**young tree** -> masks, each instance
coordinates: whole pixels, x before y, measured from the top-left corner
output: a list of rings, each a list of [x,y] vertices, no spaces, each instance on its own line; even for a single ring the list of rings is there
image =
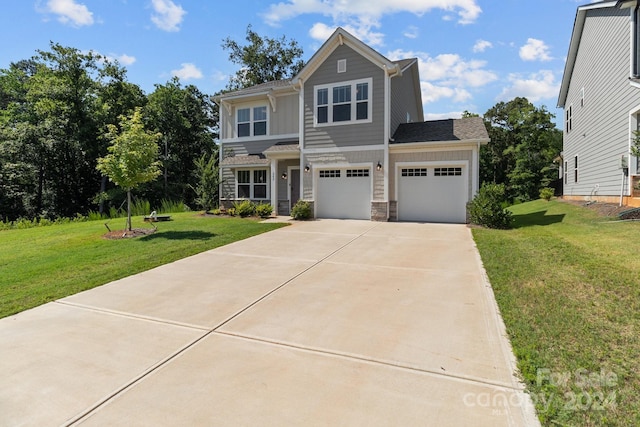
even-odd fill
[[[223,49],[229,51],[229,61],[238,64],[242,67],[230,79],[227,90],[235,90],[248,87],[267,82],[290,78],[296,75],[304,66],[304,61],[300,59],[303,53],[302,49],[295,40],[287,41],[284,36],[278,39],[274,39],[267,37],[262,37],[251,29],[251,25],[248,25],[246,32],[247,45],[242,46],[230,38],[226,38],[222,45]]]
[[[136,108],[131,117],[122,116],[120,123],[120,129],[114,125],[108,125],[107,139],[111,142],[106,156],[98,159],[97,169],[117,185],[124,189],[127,193],[127,230],[131,231],[131,191],[141,184],[156,179],[160,174],[158,157],[159,153],[157,142],[163,135],[148,133],[143,126],[141,108]]]

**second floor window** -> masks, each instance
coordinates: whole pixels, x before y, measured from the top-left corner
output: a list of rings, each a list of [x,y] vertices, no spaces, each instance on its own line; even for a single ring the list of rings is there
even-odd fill
[[[259,107],[245,108],[241,108],[237,110],[237,137],[243,137],[267,135],[267,106],[257,106]]]
[[[367,122],[371,122],[371,113],[372,103],[370,91],[372,83],[372,79],[364,79],[364,80],[345,82],[335,84],[315,86],[314,100],[315,104],[315,125],[343,124],[348,123]]]

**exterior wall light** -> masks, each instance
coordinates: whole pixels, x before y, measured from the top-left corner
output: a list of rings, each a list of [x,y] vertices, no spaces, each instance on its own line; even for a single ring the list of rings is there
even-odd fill
[[[285,180],[287,179],[287,173],[285,172],[283,172],[281,176],[282,179]]]
[[[304,170],[305,173],[308,173],[310,170],[310,165],[308,164],[306,164]]]
[[[380,161],[378,161],[376,168],[377,171],[381,171],[382,169],[382,165]]]

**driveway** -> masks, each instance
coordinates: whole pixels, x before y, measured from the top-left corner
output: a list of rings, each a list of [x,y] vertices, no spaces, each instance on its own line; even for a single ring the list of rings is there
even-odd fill
[[[0,320],[0,425],[184,425],[279,426],[294,425],[513,426],[538,425],[532,406],[514,375],[514,359],[492,293],[468,228],[463,225],[370,222],[349,220],[322,220],[300,223],[212,250],[5,318]]]

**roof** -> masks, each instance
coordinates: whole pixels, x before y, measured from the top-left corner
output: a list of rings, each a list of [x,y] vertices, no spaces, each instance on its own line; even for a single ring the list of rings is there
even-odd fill
[[[574,25],[566,61],[557,104],[558,108],[564,108],[568,93],[569,85],[573,71],[582,34],[587,12],[594,9],[614,7],[619,7],[622,1],[600,1],[598,2],[589,4],[578,7],[575,18]]]
[[[275,144],[268,148],[263,152],[266,154],[272,153],[289,152],[300,152],[299,144],[296,140],[292,142],[280,142]]]
[[[251,155],[243,155],[233,156],[227,157],[222,160],[221,165],[226,166],[245,166],[266,165],[270,164],[270,160],[265,158],[263,155],[253,154]]]
[[[489,136],[482,118],[478,117],[470,117],[468,118],[437,120],[418,123],[407,123],[399,125],[392,139],[392,144],[396,144],[420,142],[440,142],[463,141],[489,142]]]

